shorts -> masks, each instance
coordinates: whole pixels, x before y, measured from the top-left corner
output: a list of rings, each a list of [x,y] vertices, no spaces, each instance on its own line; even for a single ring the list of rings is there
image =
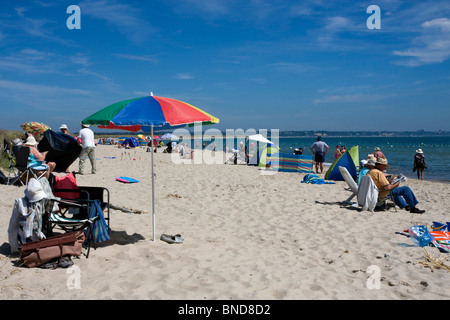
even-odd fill
[[[314,161],[317,162],[324,162],[325,160],[325,154],[322,152],[317,152],[315,153],[315,157]]]

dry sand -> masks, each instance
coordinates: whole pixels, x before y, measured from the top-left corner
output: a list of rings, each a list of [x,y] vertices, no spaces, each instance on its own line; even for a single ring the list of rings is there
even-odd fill
[[[77,175],[78,185],[105,186],[110,190],[112,205],[148,211],[144,214],[133,214],[111,209],[111,240],[100,244],[96,250],[92,250],[88,259],[83,256],[73,259],[79,273],[80,289],[68,287],[69,269],[49,269],[17,267],[17,257],[10,257],[7,230],[15,198],[23,197],[25,187],[0,185],[1,230],[0,235],[0,299],[131,299],[198,300],[231,299],[235,300],[326,299],[450,299],[450,273],[444,270],[431,270],[418,263],[424,259],[423,249],[413,245],[410,239],[394,233],[415,225],[429,225],[434,221],[446,222],[448,213],[449,184],[438,182],[409,180],[403,184],[412,187],[420,202],[419,207],[427,211],[423,215],[412,214],[404,210],[379,212],[360,211],[340,204],[351,195],[345,182],[323,185],[302,184],[303,173],[281,173],[266,175],[259,168],[241,165],[209,164],[174,164],[170,154],[155,153],[156,239],[153,243],[151,204],[151,169],[150,154],[141,149],[131,152],[131,158],[120,160],[123,150],[112,146],[97,146],[97,174]],[[169,244],[158,239],[162,233],[184,235],[183,244]],[[140,183],[126,184],[115,181],[119,175],[139,179]],[[373,288],[371,279],[377,276],[369,270],[379,270],[380,286]],[[426,248],[429,252],[438,255],[437,248]],[[69,169],[78,171],[77,160]],[[90,165],[88,160],[86,166],[89,171]]]

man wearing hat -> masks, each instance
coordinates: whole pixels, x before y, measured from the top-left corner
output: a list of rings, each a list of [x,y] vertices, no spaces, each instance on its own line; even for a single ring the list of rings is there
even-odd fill
[[[84,166],[87,156],[89,159],[92,167],[91,171],[93,175],[96,173],[95,145],[94,137],[94,133],[89,127],[89,125],[81,123],[82,128],[79,132],[78,139],[78,143],[82,148],[79,157],[79,174],[84,174]]]
[[[69,134],[69,130],[66,124],[62,124],[60,127],[60,129],[63,134],[67,134],[67,135]]]
[[[373,180],[379,191],[379,198],[383,199],[388,196],[391,191],[392,193],[395,204],[402,208],[411,212],[421,214],[425,212],[425,210],[421,210],[416,207],[418,201],[415,196],[411,189],[407,186],[399,186],[399,182],[392,184],[388,181],[384,173],[383,173],[389,165],[387,159],[383,158],[378,158],[375,163],[375,167],[367,173]]]

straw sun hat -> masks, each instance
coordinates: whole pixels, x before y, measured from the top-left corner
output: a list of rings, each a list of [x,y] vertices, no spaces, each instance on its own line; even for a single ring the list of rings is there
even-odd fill
[[[423,153],[422,149],[418,148],[420,149],[416,150],[416,153]]]
[[[379,164],[389,166],[387,159],[383,158],[379,158],[376,160],[376,164]]]
[[[37,145],[38,143],[33,136],[29,136],[29,138],[28,136],[24,144],[24,145],[33,146]]]

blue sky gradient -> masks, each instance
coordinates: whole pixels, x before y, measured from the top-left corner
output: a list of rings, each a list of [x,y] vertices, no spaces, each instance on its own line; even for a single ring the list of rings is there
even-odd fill
[[[219,129],[339,130],[450,130],[450,1],[373,1],[171,0],[136,1],[131,0],[65,1],[37,1],[3,1],[0,16],[0,106],[2,113],[0,129],[20,130],[19,124],[30,121],[44,122],[56,130],[63,122],[75,133],[82,119],[114,102],[150,94],[174,98],[190,103],[220,118]],[[373,3],[381,8],[381,29],[369,29],[365,23],[371,15],[365,11]],[[71,14],[65,12],[70,5],[78,5],[81,11],[81,29],[68,29],[66,23]]]

